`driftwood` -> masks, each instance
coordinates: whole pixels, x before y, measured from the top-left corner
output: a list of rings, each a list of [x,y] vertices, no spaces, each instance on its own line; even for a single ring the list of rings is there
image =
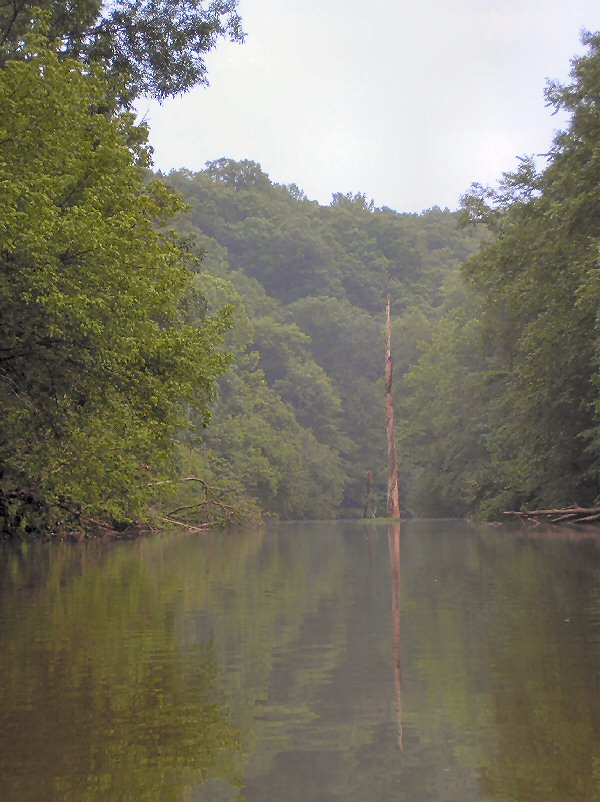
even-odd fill
[[[543,509],[523,511],[505,511],[504,515],[509,516],[535,524],[546,523],[557,524],[555,523],[575,524],[592,523],[600,521],[600,507],[587,508],[583,507],[572,506],[572,507],[560,509]]]

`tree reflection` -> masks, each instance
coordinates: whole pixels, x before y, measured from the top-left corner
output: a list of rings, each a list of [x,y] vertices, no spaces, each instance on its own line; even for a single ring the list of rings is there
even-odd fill
[[[162,587],[154,581],[152,567],[144,561],[144,549],[118,548],[109,550],[54,548],[51,554],[41,546],[33,555],[13,552],[5,566],[0,635],[4,646],[0,653],[0,773],[3,779],[2,796],[3,802],[111,802],[184,802],[191,790],[209,777],[218,776],[240,786],[234,759],[240,739],[219,691],[219,665],[211,642],[185,643],[179,638],[175,621],[185,609],[181,594],[167,581]]]
[[[55,548],[0,561],[0,768],[3,802],[159,802],[231,802],[242,785],[249,802],[381,802],[590,802],[598,797],[600,714],[598,708],[600,543],[535,540],[456,522],[406,523],[399,525],[348,524],[292,525],[243,533],[157,539],[110,548]],[[393,644],[390,651],[390,582]]]
[[[398,735],[398,745],[401,753],[404,749],[403,740],[401,671],[400,605],[400,523],[388,525],[388,540],[391,574],[392,598],[392,621],[393,643],[394,686],[396,702]]]

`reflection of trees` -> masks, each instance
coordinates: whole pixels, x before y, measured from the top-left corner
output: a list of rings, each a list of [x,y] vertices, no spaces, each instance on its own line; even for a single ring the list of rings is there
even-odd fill
[[[565,774],[579,772],[590,760],[596,741],[588,724],[600,717],[589,705],[589,688],[593,686],[586,624],[581,616],[570,667],[569,644],[554,637],[561,610],[584,609],[593,580],[588,567],[595,562],[588,544],[509,542],[495,531],[483,535],[461,523],[441,523],[425,528],[418,524],[406,524],[402,549],[402,623],[403,671],[400,675],[400,533],[393,528],[329,526],[313,536],[304,527],[261,547],[258,574],[239,578],[237,605],[257,617],[268,630],[257,631],[265,674],[253,720],[247,719],[260,752],[250,762],[246,795],[253,802],[266,802],[283,796],[291,802],[309,799],[313,802],[379,802],[382,798],[402,802],[530,802],[523,793],[513,799],[503,791],[502,772],[512,766],[534,777],[546,770],[544,760],[527,760],[535,751],[514,735],[508,722],[533,713],[539,723],[554,717],[550,736],[556,740],[565,711],[543,694],[543,664],[547,661],[577,716],[588,723],[570,738],[572,755],[560,752]],[[392,582],[393,686],[389,668],[390,565]],[[410,745],[399,762],[397,732],[410,732]],[[257,581],[271,612],[260,611],[251,587]],[[525,678],[531,703],[519,711],[519,688]],[[390,694],[396,696],[396,727],[389,713]],[[511,752],[503,742],[503,732],[516,739]],[[240,574],[255,570],[250,564],[240,568]],[[593,799],[587,778],[585,799]],[[560,802],[549,790],[546,802]],[[530,738],[546,743],[533,729]],[[265,582],[267,566],[274,571]]]
[[[3,573],[3,605],[0,620],[0,771],[3,778],[2,799],[8,802],[112,802],[128,799],[138,802],[183,802],[190,787],[213,775],[240,785],[232,757],[239,748],[239,737],[218,690],[218,664],[210,642],[181,645],[172,621],[184,610],[176,582],[168,581],[160,587],[153,580],[154,566],[146,561],[145,547],[138,544],[107,549],[36,546],[30,555],[14,552],[8,554]]]
[[[534,530],[532,539],[510,544],[513,555],[509,571],[501,571],[497,588],[498,599],[509,600],[519,591],[525,596],[519,606],[500,601],[496,628],[500,641],[495,653],[495,680],[492,705],[495,717],[497,745],[481,772],[481,787],[490,797],[501,802],[560,802],[564,800],[600,800],[600,641],[597,628],[598,619],[597,596],[600,585],[600,540],[574,541],[568,529],[563,537],[545,543]]]
[[[181,800],[186,789],[200,785],[206,777],[222,776],[230,786],[240,785],[240,760],[234,756],[241,743],[228,714],[221,689],[244,732],[243,749],[251,754],[257,742],[273,747],[261,750],[256,768],[269,763],[276,747],[288,742],[290,729],[314,721],[318,690],[338,663],[347,629],[320,612],[344,579],[343,543],[338,538],[325,540],[319,552],[304,538],[266,538],[263,529],[236,534],[207,535],[200,540],[188,537],[154,538],[136,542],[76,548],[38,545],[13,552],[0,565],[5,616],[0,615],[0,636],[4,649],[0,659],[0,715],[7,724],[0,743],[15,736],[14,743],[0,751],[0,766],[28,766],[32,785],[23,791],[23,777],[14,777],[15,796],[3,795],[3,801],[118,800],[119,788],[134,800]],[[315,627],[328,642],[324,648],[306,652],[290,676],[278,655]],[[24,722],[21,712],[25,696],[32,698],[34,711],[25,724],[36,732],[32,737],[14,731]],[[292,695],[283,702],[278,691],[290,681]],[[31,643],[39,643],[39,655],[32,661]]]
[[[515,540],[460,524],[439,523],[428,527],[410,522],[402,530],[402,675],[400,671],[400,530],[393,526],[328,524],[320,528],[288,525],[277,530],[154,539],[104,548],[35,548],[36,554],[0,560],[0,605],[0,770],[8,778],[16,765],[32,769],[30,783],[14,775],[2,799],[29,802],[63,800],[120,801],[109,785],[111,776],[136,799],[183,802],[187,788],[209,800],[231,800],[244,761],[248,802],[381,802],[576,802],[596,799],[600,713],[596,706],[599,657],[591,642],[598,615],[599,560],[596,544]],[[237,735],[226,710],[230,709],[242,731],[241,754],[236,756]],[[211,775],[227,782],[201,791],[197,787]],[[390,671],[390,565],[394,672]],[[401,761],[398,757],[398,731],[404,730],[406,745]],[[55,780],[54,796],[43,788],[42,776]],[[87,767],[74,777],[77,760]]]
[[[408,670],[420,680],[409,688],[415,714],[404,721],[416,721],[422,739],[438,744],[441,754],[450,747],[455,769],[468,768],[479,781],[473,798],[506,802],[554,802],[599,799],[598,777],[593,774],[600,755],[600,709],[598,703],[598,640],[594,646],[590,601],[600,580],[597,543],[507,537],[503,530],[463,537],[454,524],[448,525],[447,533],[418,532],[419,548],[403,548],[403,644],[411,659]]]

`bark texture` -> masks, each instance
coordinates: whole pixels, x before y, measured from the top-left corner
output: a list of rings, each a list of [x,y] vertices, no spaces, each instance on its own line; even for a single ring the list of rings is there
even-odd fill
[[[388,292],[386,306],[386,356],[385,379],[386,407],[386,426],[388,453],[388,517],[395,518],[400,518],[396,445],[394,415],[392,390],[393,368],[391,353],[391,306],[390,295]]]

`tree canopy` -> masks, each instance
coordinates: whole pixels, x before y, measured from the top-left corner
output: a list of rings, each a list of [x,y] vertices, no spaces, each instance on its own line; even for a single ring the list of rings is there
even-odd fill
[[[409,376],[414,392],[408,408],[406,451],[415,454],[432,499],[452,496],[452,512],[461,514],[477,512],[494,515],[511,508],[596,503],[600,493],[598,462],[600,436],[598,367],[600,354],[598,257],[600,244],[598,178],[600,71],[600,34],[585,34],[587,53],[573,61],[570,84],[563,86],[552,82],[547,89],[547,101],[571,114],[567,128],[557,135],[544,167],[539,169],[532,158],[523,158],[518,171],[505,175],[496,190],[477,186],[464,198],[464,220],[487,226],[494,240],[465,264],[463,297],[440,322],[431,347]],[[460,423],[466,415],[470,424]]]
[[[26,35],[20,59],[7,61],[0,73],[0,299],[4,319],[0,335],[0,507],[5,527],[35,528],[49,509],[85,510],[86,515],[124,521],[144,515],[149,500],[171,476],[176,454],[175,438],[193,407],[203,423],[208,420],[212,383],[228,362],[220,347],[227,322],[227,311],[189,321],[185,302],[194,273],[188,255],[164,225],[183,205],[161,182],[144,180],[144,129],[135,128],[131,114],[107,115],[94,110],[102,107],[108,90],[98,67],[90,70],[56,52],[40,32]]]
[[[359,514],[363,510],[366,472],[372,470],[380,501],[385,489],[385,425],[383,395],[383,312],[387,287],[394,298],[393,352],[396,359],[400,398],[403,373],[418,359],[445,295],[441,285],[456,274],[465,256],[480,246],[481,230],[458,232],[455,214],[435,208],[421,215],[399,214],[388,209],[377,209],[361,194],[335,195],[329,207],[309,201],[297,187],[275,185],[256,162],[225,159],[210,162],[202,172],[174,171],[165,178],[185,199],[190,209],[178,220],[178,228],[205,257],[204,269],[232,283],[241,297],[234,323],[236,354],[232,368],[220,381],[213,422],[205,434],[201,454],[209,466],[211,482],[220,479],[236,484],[267,512],[296,518]]]
[[[235,0],[88,0],[16,0],[0,5],[0,63],[23,56],[22,39],[30,30],[34,13],[41,8],[47,13],[49,38],[60,40],[60,57],[74,58],[86,64],[99,63],[123,102],[127,103],[140,94],[162,99],[186,91],[195,85],[207,83],[206,55],[222,36],[241,43],[244,37]]]

